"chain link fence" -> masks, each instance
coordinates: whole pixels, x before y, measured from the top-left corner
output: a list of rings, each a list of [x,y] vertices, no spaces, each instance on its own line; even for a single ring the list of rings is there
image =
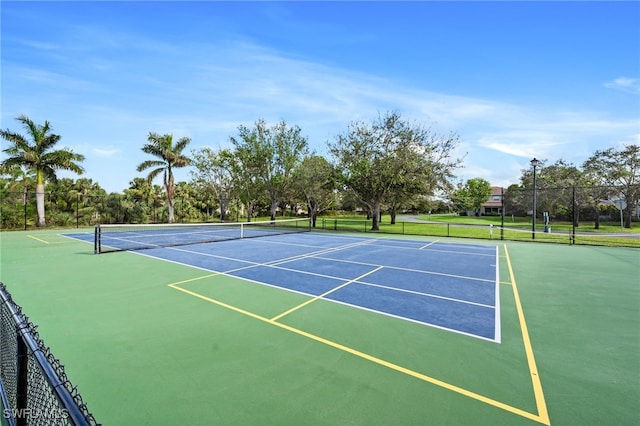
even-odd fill
[[[640,219],[640,185],[627,187],[615,186],[605,186],[542,188],[510,188],[503,193],[502,209],[504,214],[501,226],[503,239],[520,240],[536,240],[554,242],[568,242],[572,244],[594,244],[598,242],[609,245],[624,245],[637,246],[633,240],[640,240],[640,229],[633,231]],[[529,218],[531,226],[528,233],[522,225],[522,218]]]
[[[95,419],[88,409],[77,389],[69,380],[61,363],[50,351],[39,336],[35,326],[22,311],[21,307],[14,302],[4,284],[0,282],[0,389],[3,420],[10,425],[98,425]]]
[[[637,202],[640,197],[640,187],[593,186],[588,187],[536,188],[510,188],[502,192],[498,205],[491,203],[491,209],[481,217],[469,217],[463,224],[453,218],[449,221],[442,217],[436,221],[425,215],[410,221],[399,220],[394,225],[381,220],[379,233],[441,237],[469,238],[520,241],[550,242],[564,244],[605,245],[640,248],[640,207]],[[316,229],[330,231],[371,232],[372,221],[368,219],[345,219],[337,217],[325,217],[318,220]]]
[[[46,192],[44,196],[44,206],[46,227],[85,227],[92,226],[98,223],[106,224],[117,223],[166,223],[168,219],[168,209],[166,199],[162,198],[141,199],[121,194],[95,195],[86,195],[82,194]],[[0,230],[14,230],[35,228],[38,218],[36,192],[9,192],[2,194],[0,201]],[[185,198],[175,198],[174,203],[174,214],[176,222],[205,222],[214,220],[219,217],[217,210],[212,206],[204,205],[201,201]]]
[[[418,224],[399,221],[398,226],[381,226],[380,232],[401,233],[415,235],[502,239],[507,240],[613,245],[637,247],[640,243],[640,231],[633,232],[640,220],[640,185],[625,187],[617,186],[561,187],[555,188],[539,187],[535,189],[510,187],[502,192],[500,208],[494,206],[487,215],[494,216],[493,227],[455,223]],[[44,193],[44,202],[47,227],[88,227],[96,224],[129,223],[168,223],[168,211],[166,199],[157,197],[142,199],[120,194],[111,194],[98,196],[73,193]],[[36,228],[37,219],[36,196],[34,192],[3,193],[0,202],[0,230]],[[213,222],[221,219],[216,205],[208,205],[196,199],[178,197],[174,200],[175,222]],[[366,232],[370,226],[365,222],[355,223],[333,218],[320,218],[319,229]],[[228,218],[239,221],[240,203],[229,203],[233,210],[227,212]]]

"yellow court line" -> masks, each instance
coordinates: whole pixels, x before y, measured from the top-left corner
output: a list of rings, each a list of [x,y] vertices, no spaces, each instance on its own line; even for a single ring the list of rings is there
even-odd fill
[[[204,276],[197,277],[169,284],[170,287],[173,287],[177,285],[195,281],[220,275],[221,274],[216,272],[216,273],[209,274]]]
[[[245,310],[229,304],[180,287],[175,283],[168,286],[170,287],[203,300],[286,330],[364,359],[421,380],[438,386],[490,405],[529,419],[549,425],[548,418],[546,422],[539,416],[490,398],[434,378],[373,356],[330,340],[315,335]]]
[[[43,243],[46,244],[50,244],[50,243],[46,241],[31,235],[27,235],[27,237],[28,237]]]
[[[518,291],[514,274],[506,244],[504,246],[507,263],[513,290],[516,307],[520,323],[523,340],[532,382],[533,386],[537,409],[541,422],[550,426],[550,421],[544,395],[529,335]]]
[[[342,284],[318,296],[313,297],[305,302],[294,307],[272,318],[271,317],[271,321],[276,321],[287,315],[324,297],[338,290],[371,274],[383,268],[383,266],[379,266],[373,270],[363,274],[360,276]]]

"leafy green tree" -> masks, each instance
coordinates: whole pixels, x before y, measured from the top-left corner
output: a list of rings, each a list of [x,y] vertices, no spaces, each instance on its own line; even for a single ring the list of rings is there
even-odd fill
[[[84,160],[84,156],[76,153],[67,148],[56,150],[54,148],[61,138],[59,135],[51,133],[51,127],[49,122],[45,121],[43,125],[37,125],[25,115],[20,115],[17,119],[22,125],[26,132],[26,136],[7,130],[0,131],[0,136],[9,142],[10,146],[2,151],[9,156],[0,165],[3,174],[20,167],[36,172],[36,199],[38,219],[36,226],[46,226],[45,213],[45,184],[47,180],[53,182],[57,181],[56,170],[68,170],[81,175],[85,170],[78,164]]]
[[[504,207],[504,215],[521,216],[525,216],[531,207],[530,203],[531,193],[518,184],[513,184],[508,187],[504,193],[503,201]]]
[[[156,133],[150,132],[148,136],[148,142],[143,146],[142,151],[157,158],[156,160],[146,160],[137,167],[138,172],[148,169],[152,169],[149,173],[147,179],[151,181],[161,174],[163,175],[163,184],[167,201],[168,211],[168,222],[172,224],[175,220],[174,213],[174,199],[176,184],[175,186],[173,171],[176,168],[184,167],[190,165],[190,158],[181,153],[192,140],[186,137],[181,138],[174,144],[172,134],[160,135]]]
[[[154,189],[152,183],[147,179],[136,177],[129,183],[129,188],[125,189],[124,193],[136,199],[141,200],[150,205],[151,205],[155,196]]]
[[[252,129],[241,125],[238,130],[239,138],[231,137],[230,140],[234,147],[234,153],[236,166],[243,168],[260,187],[264,188],[268,195],[270,203],[270,212],[271,220],[275,220],[277,208],[280,202],[286,200],[290,193],[292,186],[292,173],[308,150],[308,143],[306,138],[301,135],[301,129],[297,126],[290,127],[283,119],[279,124],[268,127],[264,119],[257,120]]]
[[[74,222],[75,214],[75,208],[78,201],[75,189],[75,181],[70,178],[57,179],[55,183],[48,185],[47,208],[49,212],[49,217],[48,221],[59,226],[69,226]]]
[[[447,136],[440,135],[426,128],[415,126],[408,134],[414,133],[416,141],[411,144],[408,149],[401,150],[398,160],[401,165],[402,174],[397,176],[387,201],[391,208],[391,223],[395,225],[396,212],[398,208],[413,205],[423,198],[445,193],[453,189],[454,170],[459,167],[462,161],[461,159],[452,157],[454,149],[459,144],[459,137],[453,133]]]
[[[29,214],[33,215],[28,202],[28,194],[30,189],[35,187],[35,173],[26,171],[22,168],[15,168],[3,176],[0,174],[0,227],[3,229],[9,229],[22,227],[26,227],[26,219]]]
[[[582,192],[587,204],[593,213],[594,223],[594,229],[600,229],[601,213],[601,209],[603,200],[607,200],[620,195],[616,193],[616,187],[609,186],[605,176],[602,175],[597,167],[592,167],[587,161],[583,165],[583,178],[585,185],[581,192]]]
[[[460,160],[452,159],[450,155],[458,142],[457,136],[442,137],[421,126],[413,125],[402,119],[398,113],[390,112],[369,124],[361,122],[352,122],[345,134],[338,135],[335,142],[329,146],[344,187],[355,195],[369,209],[372,219],[372,230],[379,230],[379,221],[382,202],[393,200],[394,195],[398,198],[424,193],[428,194],[440,187],[446,187],[452,175],[452,170],[459,165]]]
[[[124,190],[125,199],[130,200],[134,206],[133,221],[140,223],[146,223],[151,219],[156,195],[154,189],[154,185],[147,179],[139,177],[135,177],[129,184],[129,188]]]
[[[538,211],[545,211],[549,213],[550,217],[576,221],[574,225],[578,226],[579,215],[577,214],[581,205],[586,202],[581,191],[576,191],[574,196],[573,188],[584,185],[583,172],[574,165],[559,158],[555,163],[542,167],[537,178],[537,203],[539,207]]]
[[[229,174],[234,195],[246,209],[247,213],[247,222],[251,221],[251,219],[262,195],[265,191],[263,182],[259,178],[258,168],[259,166],[254,160],[249,150],[223,150],[219,152],[221,165]]]
[[[637,207],[640,196],[640,145],[626,145],[620,149],[611,148],[604,150],[597,150],[583,165],[583,170],[593,178],[612,186],[617,186],[619,191],[619,195],[625,199],[627,207],[624,222],[624,227],[631,228],[632,217]]]
[[[456,188],[452,191],[448,197],[455,209],[459,214],[466,214],[471,208],[472,203],[466,190],[462,182],[458,183]]]
[[[333,166],[322,156],[314,155],[305,158],[302,162],[295,170],[293,174],[293,179],[296,190],[301,195],[305,202],[312,222],[312,226],[315,227],[318,214],[336,205],[337,201],[336,190],[336,175]]]
[[[215,151],[208,147],[206,147],[200,150],[192,152],[192,164],[195,170],[192,173],[192,183],[199,188],[199,195],[209,206],[208,199],[215,199],[218,203],[220,210],[220,221],[226,221],[229,210],[229,205],[234,195],[235,190],[233,169],[231,158],[233,154],[229,149],[222,149]]]
[[[177,207],[178,216],[182,221],[191,222],[199,222],[203,221],[202,213],[198,208],[198,202],[197,200],[198,196],[196,187],[186,182],[178,182],[176,185],[176,199],[178,202]]]
[[[468,180],[455,191],[451,199],[460,211],[472,211],[478,214],[483,204],[488,201],[492,193],[492,188],[490,182],[482,178],[473,178]]]
[[[85,178],[76,179],[75,186],[75,193],[80,198],[80,202],[78,206],[78,222],[81,224],[86,225],[94,223],[97,216],[98,209],[97,204],[103,200],[107,193],[99,184],[91,179]]]

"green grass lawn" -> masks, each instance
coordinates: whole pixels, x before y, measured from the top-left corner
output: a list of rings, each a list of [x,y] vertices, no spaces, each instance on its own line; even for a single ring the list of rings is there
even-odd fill
[[[502,218],[498,216],[487,216],[481,217],[450,215],[430,215],[418,216],[418,219],[429,223],[403,220],[399,216],[395,224],[391,224],[390,216],[382,216],[378,232],[383,233],[410,235],[419,235],[439,237],[449,237],[528,241],[533,241],[531,230],[531,219],[519,217],[504,217],[504,229],[501,233]],[[543,221],[537,221],[535,242],[550,242],[564,244],[575,244],[632,247],[640,248],[640,238],[634,238],[634,234],[640,233],[640,225],[634,223],[631,229],[621,229],[619,223],[611,222],[602,222],[598,230],[594,229],[593,222],[582,222],[576,229],[575,241],[571,239],[573,228],[571,222],[550,222],[551,233],[544,233],[544,225]],[[324,230],[366,232],[371,232],[372,221],[362,216],[328,216],[318,218],[317,227]],[[629,237],[618,235],[611,234],[629,234]],[[495,226],[492,230],[490,225]]]
[[[487,225],[492,224],[499,226],[502,220],[501,216],[485,216],[479,217],[451,215],[431,215],[427,216],[419,216],[419,219],[437,222],[443,222],[459,224]],[[606,233],[635,233],[640,232],[640,224],[633,222],[631,228],[621,228],[619,222],[600,222],[600,229],[594,229],[594,222],[590,221],[583,221],[576,227],[576,231],[583,232]],[[531,218],[505,216],[504,221],[505,227],[521,227],[526,229],[531,227]],[[571,222],[559,221],[554,221],[549,224],[554,229],[570,231],[573,227]],[[545,223],[541,220],[537,220],[536,227],[543,227]]]

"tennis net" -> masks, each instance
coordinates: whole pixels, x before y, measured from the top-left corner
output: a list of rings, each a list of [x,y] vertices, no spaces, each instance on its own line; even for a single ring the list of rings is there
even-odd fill
[[[94,253],[98,254],[108,252],[138,250],[196,244],[228,240],[268,236],[311,231],[311,223],[309,218],[301,218],[299,219],[283,219],[279,220],[236,223],[190,223],[168,224],[99,224],[95,226],[94,237]]]

